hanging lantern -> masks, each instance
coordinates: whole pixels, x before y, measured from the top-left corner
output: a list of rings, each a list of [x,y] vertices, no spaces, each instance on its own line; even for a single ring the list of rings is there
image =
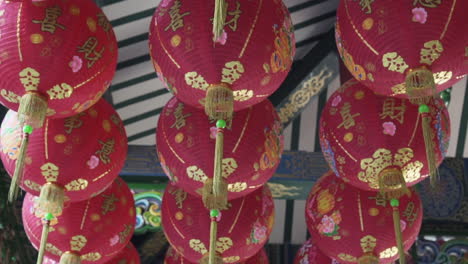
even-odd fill
[[[186,259],[175,250],[171,247],[170,246],[168,250],[166,253],[165,257],[164,264],[197,264],[193,262],[191,262]],[[268,257],[264,249],[261,249],[257,254],[247,260],[243,262],[234,262],[237,264],[269,264]]]
[[[133,196],[129,188],[123,180],[117,178],[111,186],[100,194],[88,200],[69,204],[64,210],[62,215],[54,218],[42,220],[36,217],[42,214],[36,204],[38,198],[33,196],[28,193],[25,198],[23,206],[23,220],[25,231],[34,247],[39,248],[41,240],[43,225],[49,228],[48,237],[48,243],[44,244],[46,257],[63,264],[105,263],[115,257],[129,242],[134,230],[135,219],[135,210]]]
[[[140,258],[138,252],[134,246],[132,245],[134,244],[129,243],[116,257],[109,261],[105,262],[105,264],[140,264]],[[57,262],[51,259],[47,258],[45,258],[43,264],[59,264],[59,262]]]
[[[272,230],[274,218],[274,205],[270,190],[266,186],[251,193],[241,198],[230,201],[229,209],[220,211],[215,215],[204,207],[203,203],[198,197],[190,195],[183,190],[174,186],[168,185],[164,195],[162,207],[162,222],[164,232],[170,244],[188,260],[194,263],[207,263],[211,255],[216,256],[216,262],[210,263],[235,263],[244,261],[253,256],[260,250],[267,241]],[[212,232],[214,227],[216,232]]]
[[[189,106],[174,97],[167,103],[160,116],[157,129],[157,145],[158,155],[163,168],[173,183],[192,195],[202,196],[208,208],[213,209],[213,204],[219,204],[211,195],[211,187],[214,183],[213,172],[215,165],[213,158],[215,154],[216,137],[220,134],[214,122],[208,120],[202,110]],[[268,100],[264,101],[252,107],[236,112],[232,122],[227,124],[222,133],[224,137],[222,166],[222,182],[228,192],[224,195],[223,206],[227,202],[226,195],[229,200],[244,196],[261,187],[274,173],[279,163],[283,147],[283,140],[281,123],[273,106]]]
[[[468,2],[455,0],[433,1],[420,0],[400,2],[396,1],[364,1],[342,0],[337,11],[336,38],[338,49],[345,65],[355,78],[376,92],[383,95],[414,99],[431,96],[453,85],[468,73],[468,54],[466,48],[468,44],[468,34],[466,34],[466,11],[468,7]]]
[[[100,8],[92,0],[73,0],[67,1],[50,0],[46,1],[1,1],[0,10],[2,16],[0,50],[0,71],[2,75],[0,82],[0,103],[17,112],[21,127],[22,139],[16,165],[16,171],[10,193],[10,201],[15,198],[14,193],[18,193],[17,182],[22,176],[25,157],[30,135],[34,130],[43,126],[46,116],[53,118],[65,118],[81,112],[95,103],[109,86],[114,74],[117,60],[117,44],[111,25]]]
[[[65,199],[73,202],[85,200],[100,193],[114,181],[124,164],[128,148],[125,130],[122,122],[116,111],[102,98],[98,103],[80,114],[64,119],[47,119],[43,128],[37,130],[30,137],[31,142],[26,154],[24,174],[19,183],[22,188],[33,195],[40,196],[38,207],[44,212],[60,215]],[[18,114],[10,110],[3,121],[0,132],[0,141],[2,149],[0,156],[6,169],[10,175],[14,175],[16,161],[21,143],[21,127]]]
[[[330,258],[321,252],[316,245],[313,244],[312,239],[308,239],[302,246],[298,251],[296,254],[295,261],[294,259],[294,264],[339,264],[337,261]]]
[[[343,264],[350,263],[366,264],[393,263],[399,256],[399,252],[407,251],[415,241],[421,227],[423,211],[419,196],[415,191],[410,191],[409,196],[403,196],[399,200],[395,199],[389,200],[376,192],[363,191],[345,183],[330,171],[318,180],[311,192],[306,203],[306,220],[308,228],[314,242],[323,253]],[[401,258],[399,263],[404,263]]]
[[[397,198],[407,191],[406,186],[411,186],[431,175],[442,161],[446,153],[448,145],[450,132],[450,123],[448,113],[443,101],[439,99],[432,99],[428,105],[430,110],[426,113],[420,113],[416,105],[411,104],[408,100],[390,97],[378,96],[361,84],[354,80],[350,80],[330,97],[322,113],[320,124],[320,140],[323,154],[336,175],[355,187],[365,190],[381,191],[390,197]],[[428,156],[435,160],[435,164],[430,163]],[[426,139],[431,140],[429,145]],[[435,147],[428,148],[431,145]],[[428,138],[425,133],[429,134]]]
[[[244,2],[223,0],[219,1],[207,0],[202,3],[195,1],[168,0],[161,2],[154,14],[150,27],[150,49],[154,66],[160,79],[165,83],[167,88],[183,102],[189,105],[204,109],[212,119],[230,119],[233,111],[238,111],[263,101],[277,89],[286,77],[291,66],[295,52],[295,43],[290,15],[282,1],[276,0],[248,1]],[[214,22],[210,21],[214,14]]]

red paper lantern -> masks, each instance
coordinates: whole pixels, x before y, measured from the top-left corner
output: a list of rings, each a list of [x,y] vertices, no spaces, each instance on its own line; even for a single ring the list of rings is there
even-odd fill
[[[105,264],[140,264],[140,258],[136,249],[133,245],[133,244],[129,243],[116,257],[109,261],[105,262]],[[43,264],[59,264],[59,262],[57,262],[51,259],[47,258],[45,258]]]
[[[442,1],[424,0],[407,1],[403,3],[399,1],[364,1],[344,0],[340,2],[337,14],[336,35],[337,46],[345,65],[355,78],[378,93],[384,95],[411,98],[433,95],[451,86],[463,77],[468,71],[468,54],[466,48],[468,44],[468,36],[465,29],[467,23],[465,10],[468,10],[468,2],[453,0]]]
[[[136,219],[133,195],[125,182],[118,177],[111,186],[102,193],[88,200],[69,204],[64,210],[63,215],[52,220],[51,226],[52,230],[48,233],[48,241],[46,249],[46,257],[63,264],[67,263],[78,263],[69,260],[79,261],[83,264],[92,263],[105,263],[117,256],[128,243],[133,233]],[[23,221],[26,233],[31,242],[35,248],[39,247],[43,222],[36,217],[37,209],[34,201],[38,198],[27,193],[23,206]]]
[[[191,262],[186,259],[175,250],[171,247],[170,246],[168,250],[166,253],[165,257],[164,264],[197,264],[193,262]],[[257,254],[247,260],[243,262],[234,262],[237,264],[269,264],[268,257],[264,249],[261,249]]]
[[[154,66],[160,78],[169,90],[185,103],[200,108],[207,106],[207,113],[215,115],[226,112],[238,111],[263,101],[278,88],[285,78],[291,66],[295,52],[295,43],[292,23],[287,9],[281,0],[243,1],[224,0],[226,19],[223,32],[219,39],[214,40],[212,31],[213,23],[210,19],[214,15],[215,1],[190,1],[168,0],[162,2],[156,10],[150,28],[150,48]],[[226,93],[232,99],[228,106],[224,105]]]
[[[26,157],[23,177],[20,186],[26,191],[37,197],[46,188],[62,194],[54,203],[43,194],[45,203],[41,208],[53,214],[60,214],[63,200],[67,199],[73,202],[85,200],[100,193],[114,181],[124,164],[128,148],[125,130],[122,122],[116,111],[102,98],[98,103],[80,114],[64,119],[47,119],[43,128],[37,130],[31,135]],[[11,176],[15,170],[15,162],[17,158],[22,134],[22,130],[18,118],[18,114],[10,110],[3,121],[0,132],[0,141],[2,149],[0,156],[6,169]]]
[[[321,252],[316,245],[313,244],[312,239],[308,239],[302,246],[298,251],[295,258],[294,263],[295,264],[339,264],[337,261],[330,258]]]
[[[224,131],[223,177],[228,184],[228,199],[233,199],[245,196],[264,185],[274,173],[279,163],[283,149],[283,140],[281,123],[274,107],[268,100],[264,101],[252,107],[235,113],[233,120]],[[203,111],[185,104],[174,96],[166,105],[160,116],[157,129],[157,148],[162,167],[172,182],[192,195],[201,196],[205,182],[213,178],[216,129],[215,124],[206,117]]]
[[[377,95],[355,80],[351,80],[346,83],[330,97],[322,113],[320,124],[320,140],[323,153],[331,168],[337,176],[352,185],[364,190],[398,191],[405,188],[401,181],[405,181],[407,186],[412,186],[429,176],[430,169],[427,158],[424,133],[425,123],[425,115],[418,112],[418,106],[413,104],[408,100]],[[437,167],[442,162],[447,150],[450,132],[450,123],[448,113],[443,101],[439,99],[433,99],[429,105],[430,111],[428,115],[431,120],[427,127],[432,136],[431,141],[435,148],[428,150],[434,155]]]
[[[25,95],[37,94],[46,103],[47,117],[62,118],[74,115],[92,106],[101,96],[108,87],[113,77],[117,60],[117,43],[112,27],[101,9],[92,0],[71,0],[67,1],[53,0],[45,1],[3,1],[0,5],[3,22],[0,27],[2,34],[0,45],[0,71],[2,75],[0,82],[0,102],[7,107],[16,111],[21,110],[20,103]],[[34,116],[39,113],[26,113]]]
[[[229,209],[221,211],[217,227],[217,234],[216,253],[227,263],[235,263],[244,261],[256,254],[267,241],[272,230],[274,219],[274,205],[270,190],[265,186],[244,197],[230,201]],[[169,184],[164,195],[162,207],[162,219],[163,229],[168,240],[172,246],[188,260],[195,263],[207,258],[210,244],[210,212],[204,207],[203,203],[198,197],[190,195],[183,190]]]
[[[404,196],[399,199],[399,208],[392,207],[389,200],[385,199],[382,195],[376,192],[363,191],[346,184],[330,171],[318,180],[309,195],[306,205],[306,221],[313,240],[323,253],[343,263],[382,263],[386,264],[394,262],[398,257],[394,228],[393,215],[394,208],[399,212],[402,240],[405,251],[409,249],[416,239],[421,226],[423,211],[421,202],[418,193],[411,191],[411,197]]]

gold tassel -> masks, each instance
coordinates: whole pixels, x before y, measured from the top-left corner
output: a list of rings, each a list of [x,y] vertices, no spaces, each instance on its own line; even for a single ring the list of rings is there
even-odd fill
[[[233,92],[229,85],[224,83],[219,84],[210,86],[207,91],[205,101],[205,113],[213,120],[231,120],[232,118],[234,107],[234,99]]]
[[[226,195],[216,196],[213,193],[213,179],[207,179],[204,184],[202,194],[203,203],[208,210],[215,209],[223,210],[227,209],[227,189],[228,185],[225,179],[221,179],[220,184],[221,182],[221,189],[225,189],[226,191]]]
[[[74,253],[70,252],[66,252],[61,256],[59,264],[81,264],[81,260],[80,256]]]
[[[226,0],[215,0],[215,5],[213,19],[213,26],[212,30],[213,36],[213,41],[216,42],[221,36],[223,34],[226,17],[227,9],[227,5],[225,1]]]
[[[358,259],[357,263],[360,264],[379,264],[379,259],[371,253],[367,253],[365,254],[359,258]]]
[[[394,227],[396,242],[399,253],[399,263],[401,264],[405,264],[406,262],[404,248],[403,244],[402,233],[400,223],[400,215],[398,207],[399,205],[399,200],[395,199],[391,199],[390,203],[393,209],[393,217]]]
[[[34,92],[29,92],[21,97],[18,113],[20,124],[24,125],[24,124],[32,126],[34,128],[42,128],[43,124],[46,117],[48,105],[47,104],[47,99],[39,94]]]
[[[27,125],[23,126],[23,135],[19,152],[16,162],[15,166],[15,170],[12,179],[8,195],[8,203],[12,203],[17,200],[19,193],[19,186],[22,181],[23,174],[26,156],[27,154],[27,149],[29,142],[29,137],[32,132],[32,127]]]
[[[61,215],[63,210],[65,197],[65,192],[64,188],[54,183],[49,182],[42,186],[39,198],[37,202],[38,209],[44,212],[48,212],[53,215],[57,216]]]
[[[379,189],[382,195],[387,199],[393,199],[393,198],[397,199],[404,195],[409,195],[411,194],[407,186],[406,187],[406,182],[401,171],[401,169],[397,168],[387,168],[382,171],[379,175]]]
[[[437,166],[437,162],[435,154],[436,151],[434,141],[434,135],[432,127],[432,119],[429,113],[429,107],[423,104],[419,106],[419,111],[422,116],[422,127],[424,139],[426,153],[426,157],[428,165],[430,180],[431,185],[434,187],[439,180],[439,174]]]
[[[199,264],[209,264],[209,254],[208,254],[204,256],[200,259]],[[215,257],[214,264],[224,264],[223,260],[222,259],[219,255],[216,254]]]
[[[40,245],[38,253],[37,264],[42,264],[46,247],[49,232],[50,224],[51,220],[53,219],[53,215],[49,213],[45,215],[45,222],[43,225],[42,235],[41,238]]]

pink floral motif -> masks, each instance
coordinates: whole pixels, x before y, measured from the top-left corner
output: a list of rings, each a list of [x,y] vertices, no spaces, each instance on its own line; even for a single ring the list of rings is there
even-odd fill
[[[91,169],[95,169],[99,164],[99,158],[94,155],[93,154],[87,162],[88,167]]]
[[[75,73],[79,71],[82,67],[82,63],[83,65],[82,59],[78,56],[73,56],[73,57],[72,61],[69,62],[69,66],[72,70]]]
[[[223,32],[215,41],[215,43],[218,43],[222,45],[225,45],[227,40],[227,32],[223,30]]]
[[[115,236],[111,238],[109,242],[110,242],[110,245],[111,247],[117,245],[115,244],[119,243],[119,237],[120,236],[116,235]]]
[[[253,228],[251,235],[252,242],[256,244],[259,243],[261,243],[266,239],[267,235],[267,227],[262,225],[258,220],[257,220],[254,225]]]
[[[210,128],[210,138],[212,139],[216,139],[217,133],[217,128],[214,126]]]
[[[333,232],[335,229],[335,223],[333,219],[329,216],[325,215],[322,219],[320,224],[319,225],[319,231],[322,233],[328,234],[333,233]]]
[[[335,97],[332,102],[332,106],[335,107],[339,105],[339,104],[342,100],[341,95],[340,97],[339,95]]]
[[[162,0],[161,4],[159,5],[162,7],[167,7],[170,2],[170,0]]]
[[[426,23],[428,14],[427,13],[425,9],[421,7],[417,8],[413,8],[412,11],[413,16],[412,21],[414,22],[418,22],[422,24],[424,24]]]
[[[383,130],[383,134],[387,135],[394,136],[396,131],[396,127],[394,123],[392,122],[385,122],[382,124]]]
[[[219,222],[220,221],[222,216],[222,212],[220,210],[219,213],[217,217],[216,216],[216,221]]]
[[[264,198],[263,200],[262,207],[262,215],[266,215],[267,211],[267,209],[268,209],[273,205],[273,201],[272,200],[268,198]]]
[[[404,220],[400,220],[400,225],[402,233],[406,228],[407,226],[407,224]]]

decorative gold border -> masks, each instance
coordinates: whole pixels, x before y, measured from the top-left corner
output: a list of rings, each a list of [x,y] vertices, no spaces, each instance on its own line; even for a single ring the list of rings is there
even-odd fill
[[[442,40],[445,36],[445,34],[451,21],[453,14],[453,13],[457,0],[453,0],[453,2],[448,18],[446,23],[444,27],[444,29],[441,34],[439,39]]]
[[[246,48],[250,41],[251,35],[252,35],[254,30],[256,26],[259,15],[261,9],[263,4],[263,0],[260,0],[259,6],[257,10],[256,15],[253,22],[252,26],[242,49],[238,57],[238,58],[242,58],[244,54]]]
[[[239,137],[232,151],[232,153],[235,153],[243,137],[247,126],[249,122],[252,110],[252,107],[249,107],[249,111],[244,124],[243,128]]]
[[[228,233],[231,233],[233,230],[238,221],[239,217],[244,205],[245,199],[245,195],[242,199],[242,201],[239,211],[238,211],[235,219],[233,223],[230,228]]]
[[[18,13],[17,18],[16,32],[17,42],[19,58],[21,62],[23,61],[23,57],[21,49],[21,45],[20,28],[21,18],[22,12],[23,2],[21,2]]]
[[[157,37],[162,48],[171,61],[173,62],[175,66],[179,69],[181,68],[180,66],[171,55],[166,48],[164,44],[161,40],[160,36],[159,31],[157,20],[155,20],[155,29]]]
[[[91,199],[88,199],[84,213],[82,219],[80,227],[80,230],[83,230],[86,219],[86,218],[90,204]]]

